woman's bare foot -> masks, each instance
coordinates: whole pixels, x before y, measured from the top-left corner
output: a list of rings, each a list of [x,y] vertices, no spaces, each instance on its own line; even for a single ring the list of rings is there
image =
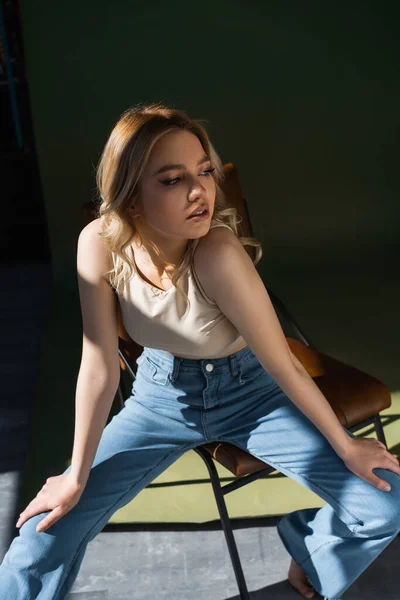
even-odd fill
[[[313,598],[316,593],[314,589],[310,584],[306,575],[296,562],[292,559],[289,570],[288,575],[288,579],[290,583],[303,597],[308,598]]]

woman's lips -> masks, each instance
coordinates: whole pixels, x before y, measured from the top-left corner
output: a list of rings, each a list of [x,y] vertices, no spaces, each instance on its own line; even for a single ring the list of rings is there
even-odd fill
[[[200,215],[195,216],[191,216],[186,219],[188,220],[205,220],[208,218],[209,214],[209,212],[207,208],[204,213]]]

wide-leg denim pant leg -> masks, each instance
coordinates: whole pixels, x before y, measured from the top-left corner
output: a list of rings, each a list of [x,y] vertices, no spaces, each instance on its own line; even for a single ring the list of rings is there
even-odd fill
[[[138,360],[140,365],[130,398],[125,402],[125,406],[104,429],[85,489],[77,505],[46,531],[37,534],[36,525],[49,512],[44,512],[26,521],[12,542],[0,567],[0,600],[64,600],[77,576],[87,545],[102,529],[115,511],[127,503],[164,470],[188,450],[204,442],[199,404],[193,409],[188,405],[184,405],[185,411],[175,397],[179,395],[170,382],[170,368],[160,366],[156,367],[142,355]],[[132,599],[134,596],[134,579],[132,585]],[[201,389],[195,397],[201,397]]]
[[[208,382],[207,394],[217,399],[218,407],[204,416],[207,435],[212,439],[229,442],[236,445],[272,466],[317,494],[328,503],[323,507],[296,511],[284,517],[279,523],[278,530],[286,549],[306,573],[314,587],[321,595],[330,600],[341,598],[345,591],[383,550],[400,531],[400,476],[386,469],[376,469],[376,474],[389,482],[391,486],[390,493],[381,491],[349,471],[323,435],[283,392],[249,349],[245,348],[240,354],[233,357],[232,374],[224,371],[216,364],[214,369],[206,375]],[[268,514],[268,497],[265,497],[265,509]]]

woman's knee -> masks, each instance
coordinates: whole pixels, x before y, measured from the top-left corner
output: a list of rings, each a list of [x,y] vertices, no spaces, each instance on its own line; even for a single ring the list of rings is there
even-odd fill
[[[400,531],[400,476],[392,472],[388,479],[391,486],[390,492],[385,492],[386,496],[385,523],[387,530],[395,534]]]
[[[19,535],[14,538],[13,542],[14,546],[20,546],[26,550],[26,554],[31,554],[38,557],[45,558],[48,553],[57,553],[58,549],[64,552],[68,552],[68,547],[72,542],[73,536],[71,531],[65,530],[63,535],[64,524],[61,524],[61,520],[42,532],[36,532],[37,525],[51,512],[47,511],[36,515],[27,520],[19,529]],[[56,527],[58,531],[54,531]]]
[[[371,486],[372,491],[369,497],[362,500],[367,508],[365,521],[359,530],[359,534],[363,531],[368,532],[369,535],[376,535],[389,536],[396,535],[400,530],[400,476],[390,471],[383,469],[373,469],[377,476],[388,482],[391,486],[390,492],[386,492],[378,489]]]

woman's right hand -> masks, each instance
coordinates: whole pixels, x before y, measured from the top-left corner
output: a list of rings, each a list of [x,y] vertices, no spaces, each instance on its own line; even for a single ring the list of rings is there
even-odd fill
[[[349,469],[354,473],[380,490],[390,492],[390,485],[386,480],[379,477],[372,470],[378,468],[385,469],[393,472],[400,476],[400,467],[398,458],[389,452],[383,443],[374,438],[366,438],[354,437],[349,439],[349,442],[344,452],[338,453]]]
[[[41,532],[46,530],[74,507],[78,503],[85,486],[78,482],[69,472],[58,476],[49,477],[37,495],[28,505],[20,515],[16,525],[19,528],[30,518],[42,512],[48,511],[52,511],[39,522],[36,528],[36,532]]]

